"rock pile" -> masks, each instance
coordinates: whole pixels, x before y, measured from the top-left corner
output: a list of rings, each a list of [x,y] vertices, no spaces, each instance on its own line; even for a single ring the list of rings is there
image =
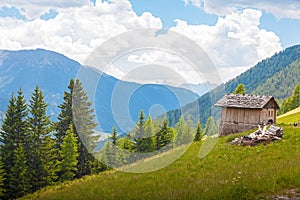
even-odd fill
[[[266,126],[262,129],[259,125],[259,129],[253,133],[249,134],[251,135],[239,137],[234,139],[231,143],[232,144],[248,146],[254,146],[261,143],[268,143],[272,141],[278,140],[282,140],[283,130],[282,128],[273,125],[267,130],[266,131]]]

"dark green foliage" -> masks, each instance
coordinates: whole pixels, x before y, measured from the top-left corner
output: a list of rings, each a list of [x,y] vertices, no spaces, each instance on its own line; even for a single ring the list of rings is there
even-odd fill
[[[59,107],[61,108],[61,112],[58,117],[59,122],[56,125],[56,131],[55,135],[57,139],[57,147],[59,147],[67,131],[69,126],[72,125],[74,132],[78,139],[79,156],[78,159],[77,172],[76,176],[79,177],[86,175],[98,170],[93,168],[100,165],[90,152],[93,152],[94,144],[92,134],[94,133],[93,130],[96,126],[96,124],[94,121],[93,109],[91,109],[91,102],[88,101],[87,95],[84,91],[81,83],[77,78],[74,82],[73,78],[68,86],[69,92],[65,92],[64,97],[64,101]]]
[[[61,146],[63,139],[65,136],[66,132],[69,128],[70,124],[72,124],[73,119],[72,104],[72,96],[74,84],[74,80],[72,79],[71,79],[68,87],[69,91],[70,92],[64,92],[64,98],[63,96],[64,102],[58,107],[62,110],[61,111],[58,116],[58,121],[56,124],[56,129],[55,136],[58,148]]]
[[[273,76],[270,78],[265,82],[261,84],[252,92],[253,94],[264,95],[274,96],[281,101],[282,100],[290,96],[291,96],[293,88],[295,88],[298,83],[299,85],[300,81],[299,77],[300,71],[300,61],[298,58],[297,60],[285,68],[278,72]]]
[[[2,143],[0,151],[5,173],[4,182],[5,198],[11,198],[20,197],[28,191],[28,185],[24,179],[28,179],[27,168],[27,164],[26,160],[29,147],[28,126],[26,121],[27,113],[27,106],[21,88],[16,99],[12,94],[2,125],[1,130],[1,143]]]
[[[50,117],[46,115],[47,104],[45,103],[42,91],[37,87],[36,87],[31,97],[29,108],[30,114],[28,118],[28,132],[30,133],[28,161],[28,165],[30,169],[29,173],[31,185],[31,190],[34,191],[52,183],[55,180],[56,166],[55,162],[56,158],[56,153],[54,149],[54,142],[50,135],[52,127],[51,126]]]
[[[118,145],[118,136],[116,127],[113,127],[112,133],[110,139],[112,140],[112,144],[116,146]]]
[[[214,104],[227,93],[232,93],[239,84],[243,84],[247,89],[247,93],[253,93],[261,95],[270,95],[280,99],[288,97],[293,89],[290,85],[296,85],[299,81],[298,64],[294,64],[298,67],[292,67],[292,63],[298,60],[300,56],[300,44],[286,49],[283,52],[277,53],[273,56],[258,63],[257,65],[243,73],[236,78],[229,81],[225,84],[221,84],[210,92],[202,96],[196,101],[189,104],[179,109],[167,112],[167,116],[170,122],[170,125],[174,126],[179,121],[181,116],[190,116],[194,123],[196,123],[198,118],[201,117],[201,123],[205,124],[208,117],[213,116],[217,119],[220,115],[220,109],[214,107]],[[259,87],[270,80],[277,84],[269,88],[270,84],[266,84],[264,88]],[[271,78],[276,76],[276,81]],[[283,89],[279,88],[284,85]],[[257,87],[260,90],[256,91]],[[287,72],[288,77],[285,76]],[[287,69],[291,66],[289,70]],[[277,91],[281,93],[276,93]]]
[[[9,198],[15,198],[20,197],[27,193],[29,189],[29,185],[30,183],[28,179],[28,174],[29,170],[27,164],[25,153],[25,150],[22,143],[19,143],[13,153],[14,154],[13,161],[13,165],[11,168],[7,178],[9,181],[8,189],[9,193]]]
[[[195,136],[194,141],[201,141],[201,140],[203,136],[202,126],[200,120],[198,120],[196,132]]]
[[[0,159],[0,198],[3,196],[5,191],[4,188],[5,173],[3,164]]]
[[[239,84],[233,93],[234,94],[246,94],[246,89],[244,85],[243,84]]]
[[[293,95],[288,98],[283,100],[283,102],[280,109],[278,113],[279,115],[283,114],[300,106],[300,84],[298,84],[294,89],[292,94]]]
[[[173,141],[174,137],[174,130],[169,126],[169,122],[168,122],[167,118],[164,118],[164,119],[161,126],[160,130],[155,134],[155,138],[156,150],[160,150],[165,147]]]
[[[59,169],[61,174],[59,178],[62,181],[68,180],[72,180],[75,176],[75,174],[77,170],[78,156],[79,156],[78,149],[78,144],[77,139],[74,133],[72,125],[70,125],[65,137],[64,136],[63,141],[61,145],[61,149],[59,153],[60,155],[61,160],[59,163]]]

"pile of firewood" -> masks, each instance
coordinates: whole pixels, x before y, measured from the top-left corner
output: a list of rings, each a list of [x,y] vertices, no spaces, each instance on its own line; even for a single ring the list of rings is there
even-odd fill
[[[263,143],[265,144],[276,140],[282,140],[283,130],[282,128],[272,125],[267,131],[265,125],[262,129],[259,125],[259,129],[253,133],[249,134],[251,135],[239,137],[234,139],[231,143],[232,144],[248,146],[254,146],[258,144]]]

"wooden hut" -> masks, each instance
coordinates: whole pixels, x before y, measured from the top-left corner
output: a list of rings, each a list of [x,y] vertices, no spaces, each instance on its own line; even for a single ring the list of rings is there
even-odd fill
[[[258,124],[276,123],[276,111],[279,107],[273,96],[262,96],[247,94],[242,95],[238,94],[227,94],[214,105],[222,108],[222,114],[220,126],[220,135],[227,135],[233,133],[237,133],[252,129],[258,126]]]

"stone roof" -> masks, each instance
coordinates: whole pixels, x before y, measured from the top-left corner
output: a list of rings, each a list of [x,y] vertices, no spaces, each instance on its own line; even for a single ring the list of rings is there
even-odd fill
[[[242,108],[260,109],[264,108],[270,101],[276,102],[274,104],[274,106],[277,110],[279,107],[275,100],[272,96],[263,96],[248,94],[243,95],[237,94],[227,94],[218,101],[215,105],[215,106],[222,107]]]

